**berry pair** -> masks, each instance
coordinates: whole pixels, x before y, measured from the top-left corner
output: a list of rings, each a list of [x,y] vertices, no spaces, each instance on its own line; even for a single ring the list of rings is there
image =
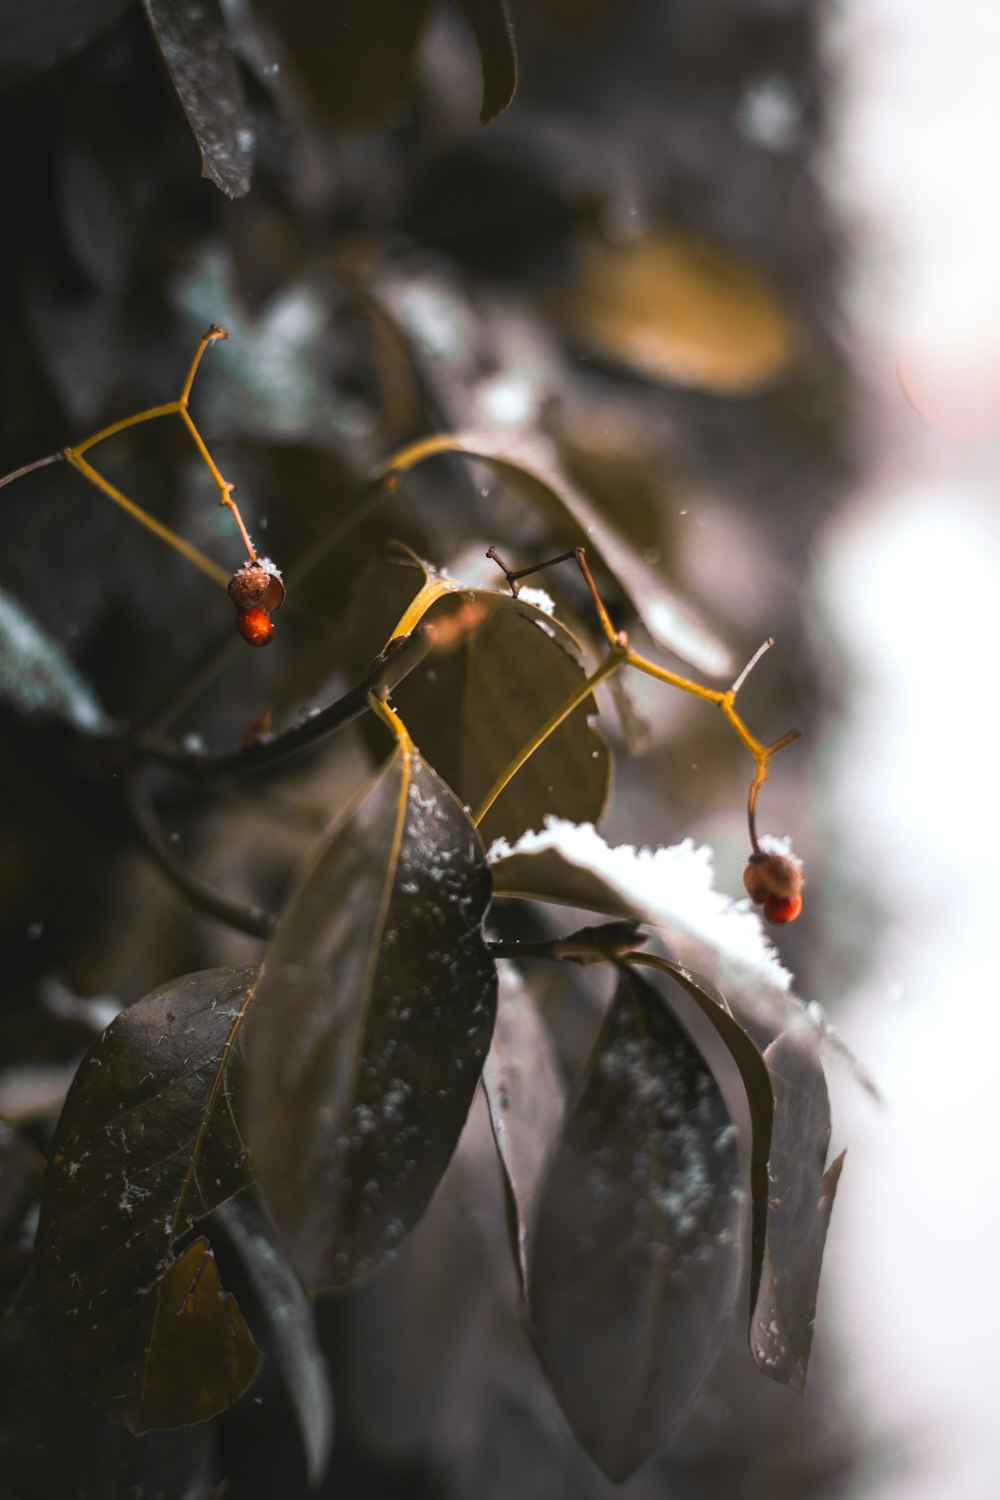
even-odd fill
[[[256,647],[267,646],[273,638],[274,626],[271,616],[281,605],[285,592],[280,572],[267,558],[247,562],[234,575],[229,585],[229,592],[237,609],[236,624],[238,632],[247,643]]]
[[[801,866],[794,856],[758,848],[749,858],[743,877],[747,892],[755,903],[762,905],[765,918],[774,925],[782,925],[797,919],[803,909],[803,874]]]

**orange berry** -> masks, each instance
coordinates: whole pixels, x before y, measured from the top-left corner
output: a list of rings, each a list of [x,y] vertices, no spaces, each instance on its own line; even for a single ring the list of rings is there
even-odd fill
[[[237,628],[242,638],[254,647],[263,647],[271,642],[274,632],[274,625],[268,613],[263,608],[255,607],[238,611],[236,618]]]
[[[799,917],[803,907],[803,899],[800,893],[784,897],[774,895],[768,896],[763,905],[764,916],[771,923],[775,925],[782,925],[795,920]]]

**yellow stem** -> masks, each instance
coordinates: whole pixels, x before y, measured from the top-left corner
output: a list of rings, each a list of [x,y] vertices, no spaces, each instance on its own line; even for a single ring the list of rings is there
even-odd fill
[[[179,535],[154,518],[105,479],[81,454],[79,449],[68,448],[65,452],[66,460],[103,493],[141,524],[183,556],[213,581],[227,589],[230,581],[230,574]]]
[[[501,793],[529,758],[560,725],[593,691],[596,686],[619,670],[626,662],[626,652],[616,649],[598,667],[554,712],[508,764],[475,810],[472,820],[477,827]]]
[[[403,722],[395,712],[383,698],[374,693],[369,693],[367,697],[368,707],[376,716],[380,718],[393,735],[400,747],[405,751],[412,748],[412,740]]]
[[[68,451],[80,456],[89,449],[122,431],[132,427],[161,417],[177,414],[181,409],[181,403],[177,400],[152,408],[148,409],[117,421],[102,429]]]

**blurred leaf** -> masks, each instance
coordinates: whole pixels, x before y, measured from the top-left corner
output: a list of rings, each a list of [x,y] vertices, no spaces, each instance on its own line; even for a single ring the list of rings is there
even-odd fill
[[[232,1404],[256,1376],[259,1359],[235,1302],[220,1290],[215,1263],[202,1238],[174,1259],[172,1246],[191,1224],[252,1181],[248,1154],[237,1125],[231,1063],[260,972],[255,968],[207,970],[175,980],[122,1012],[84,1056],[53,1139],[36,1249],[40,1301],[67,1367],[95,1405],[134,1432],[202,1421]]]
[[[311,1290],[345,1285],[377,1269],[421,1217],[455,1147],[477,1085],[495,1017],[496,975],[480,930],[491,889],[478,837],[460,803],[405,740],[334,826],[286,907],[268,955],[250,1037],[250,1136],[260,1191],[292,1262]]]
[[[19,1132],[13,1129],[5,1119],[0,1118],[0,1244],[15,1232],[29,1202],[37,1193],[44,1164],[44,1160],[36,1146]]]
[[[558,1399],[580,1443],[613,1481],[624,1479],[659,1449],[680,1421],[723,1344],[739,1276],[742,1203],[736,1133],[720,1091],[702,1057],[671,1014],[659,992],[633,971],[625,968],[543,1181],[529,1263],[529,1305],[541,1355]]]
[[[38,1305],[37,1289],[30,1275],[21,1287],[0,1328],[0,1500],[168,1500],[188,1500],[210,1482],[212,1431],[205,1425],[169,1433],[153,1433],[136,1438],[96,1410],[69,1381]]]
[[[752,1244],[750,1276],[752,1318],[765,1252],[770,1187],[768,1173],[774,1115],[774,1096],[769,1071],[763,1055],[749,1034],[732,1015],[722,994],[706,980],[679,965],[657,955],[643,954],[633,956],[633,962],[654,968],[672,977],[697,1005],[716,1030],[738,1069],[746,1093],[752,1128],[751,1157]]]
[[[329,0],[318,6],[314,0],[254,0],[254,9],[280,39],[296,75],[307,92],[310,104],[330,123],[343,129],[382,122],[387,112],[411,91],[416,50],[432,7],[432,0]]]
[[[788,313],[760,275],[728,251],[676,232],[659,231],[635,240],[610,242],[594,237],[583,243],[580,274],[552,303],[570,338],[653,379],[705,390],[720,396],[745,396],[770,385],[786,374],[797,356],[797,337]]]
[[[527,1289],[527,1240],[541,1177],[562,1119],[564,1107],[564,1091],[546,1029],[533,998],[513,965],[502,961],[496,1025],[483,1072],[483,1084],[493,1135],[505,1176],[513,1222],[515,1262],[523,1294]]]
[[[250,189],[256,148],[256,135],[252,117],[247,109],[240,72],[229,45],[225,22],[218,0],[142,0],[149,24],[202,157],[202,173],[231,198],[243,197]]]
[[[59,644],[51,638],[15,598],[0,589],[0,703],[8,703],[20,714],[62,721],[85,733],[106,733],[112,725],[93,690],[67,657]]]
[[[453,648],[436,651],[394,691],[393,702],[421,751],[464,804],[475,810],[501,773],[530,738],[579,687],[586,677],[575,640],[563,626],[528,602],[477,589],[438,601],[423,618],[446,638],[450,628],[461,630]],[[596,823],[604,809],[609,787],[610,757],[606,744],[589,722],[598,709],[591,695],[559,726],[520,769],[483,819],[480,830],[487,843],[500,836],[515,839],[527,829],[540,827],[549,813]],[[463,614],[474,622],[471,629],[460,629]]]
[[[512,101],[517,82],[517,64],[513,28],[505,0],[456,0],[474,32],[479,50],[483,72],[484,90],[480,121],[485,125],[502,113]]]
[[[543,435],[529,431],[494,433],[485,430],[436,435],[419,441],[386,459],[380,472],[402,472],[440,453],[459,453],[491,463],[542,508],[555,512],[571,544],[586,544],[592,560],[595,555],[617,582],[656,642],[706,672],[723,675],[731,665],[728,651],[698,620],[692,610],[666,590],[659,575],[566,475],[553,445]]]
[[[27,78],[78,52],[119,18],[129,6],[132,0],[5,0],[0,9],[0,86]]]
[[[824,1171],[831,1129],[828,1093],[821,1063],[812,1046],[785,1033],[769,1046],[764,1055],[773,1084],[775,1100],[774,1132],[769,1164],[770,1192],[767,1237],[764,1258],[750,1289],[755,1300],[750,1333],[751,1352],[758,1367],[775,1380],[801,1392],[804,1388],[813,1332],[818,1285],[827,1230],[845,1152]]]
[[[243,1196],[218,1207],[214,1216],[222,1225],[241,1258],[270,1331],[273,1351],[300,1429],[310,1482],[316,1483],[326,1471],[332,1447],[334,1431],[333,1397],[325,1362],[317,1342],[313,1309],[291,1267],[274,1244],[273,1233],[260,1211]]]

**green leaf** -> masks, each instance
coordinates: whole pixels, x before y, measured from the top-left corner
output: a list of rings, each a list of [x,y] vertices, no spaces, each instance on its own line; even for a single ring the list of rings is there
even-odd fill
[[[554,445],[543,434],[529,430],[495,433],[488,430],[470,430],[437,435],[420,441],[389,457],[381,470],[401,472],[440,453],[457,453],[486,461],[508,478],[533,504],[555,516],[570,544],[585,544],[591,558],[596,556],[616,581],[654,640],[704,672],[723,675],[732,667],[729,651],[705,626],[687,604],[669,592],[660,575],[567,475]]]
[[[393,692],[393,701],[422,753],[465,805],[474,810],[525,743],[580,686],[586,676],[573,635],[534,605],[492,591],[474,590],[440,599],[423,618],[447,639],[464,612],[475,624],[461,631],[453,644],[435,652]],[[529,829],[542,827],[548,814],[595,822],[604,810],[610,780],[610,757],[606,744],[589,722],[598,709],[592,694],[558,727],[519,770],[482,821],[481,832],[487,844],[499,837],[515,839]]]
[[[829,1220],[845,1153],[824,1170],[831,1129],[828,1093],[820,1060],[808,1042],[783,1033],[764,1053],[774,1090],[775,1118],[769,1169],[771,1191],[764,1261],[752,1286],[754,1302],[750,1334],[750,1348],[757,1366],[777,1381],[799,1391],[804,1389],[813,1331],[819,1277]]]
[[[491,888],[478,837],[460,803],[405,739],[328,835],[286,908],[268,953],[249,1042],[250,1139],[261,1194],[291,1261],[311,1290],[342,1286],[376,1270],[423,1214],[455,1147],[479,1078],[496,1014],[496,972],[480,931]]]
[[[0,1328],[0,1500],[189,1500],[210,1482],[213,1443],[211,1429],[205,1426],[135,1437],[94,1409],[68,1378],[38,1305],[37,1288],[30,1273],[18,1290]]]
[[[205,1420],[235,1402],[255,1377],[260,1359],[234,1301],[220,1290],[215,1265],[204,1239],[188,1246],[175,1260],[173,1247],[191,1224],[253,1180],[249,1157],[237,1122],[234,1059],[258,977],[257,968],[207,970],[175,980],[121,1013],[86,1054],[70,1090],[53,1140],[36,1248],[39,1299],[69,1371],[97,1407],[136,1433]]]
[[[752,1132],[750,1169],[752,1212],[750,1286],[750,1303],[752,1320],[765,1254],[770,1190],[768,1166],[771,1151],[774,1114],[774,1095],[769,1070],[763,1055],[750,1035],[732,1015],[722,994],[708,981],[677,964],[656,955],[632,955],[632,962],[654,968],[672,977],[697,1005],[713,1026],[729,1052],[739,1072],[747,1096]]]
[[[217,0],[142,0],[156,42],[202,157],[202,173],[230,198],[244,197],[251,185],[257,137],[252,118],[246,106],[240,73],[229,45],[225,21]]]
[[[561,1122],[565,1103],[564,1090],[548,1035],[534,999],[513,964],[501,963],[497,1021],[483,1073],[484,1091],[495,1143],[504,1174],[513,1229],[515,1263],[523,1294],[527,1292],[527,1242],[542,1174]]]
[[[18,600],[0,589],[0,703],[6,703],[25,716],[64,722],[85,733],[97,734],[109,731],[111,722],[93,690],[69,660],[61,646],[50,637]]]
[[[513,28],[506,0],[455,0],[473,29],[479,50],[483,74],[484,89],[480,121],[487,124],[501,114],[511,102],[517,85],[517,64]]]
[[[333,1444],[334,1424],[333,1397],[326,1365],[317,1341],[313,1310],[294,1272],[276,1246],[273,1233],[259,1209],[245,1195],[218,1207],[213,1222],[220,1223],[242,1260],[270,1334],[270,1350],[279,1369],[299,1427],[305,1453],[308,1478],[313,1483],[319,1482],[326,1470]]]
[[[685,1412],[724,1342],[740,1272],[742,1203],[736,1133],[718,1086],[697,1049],[674,1019],[658,990],[625,968],[543,1182],[529,1266],[529,1305],[540,1353],[558,1399],[579,1441],[612,1480],[623,1480],[662,1446]]]

